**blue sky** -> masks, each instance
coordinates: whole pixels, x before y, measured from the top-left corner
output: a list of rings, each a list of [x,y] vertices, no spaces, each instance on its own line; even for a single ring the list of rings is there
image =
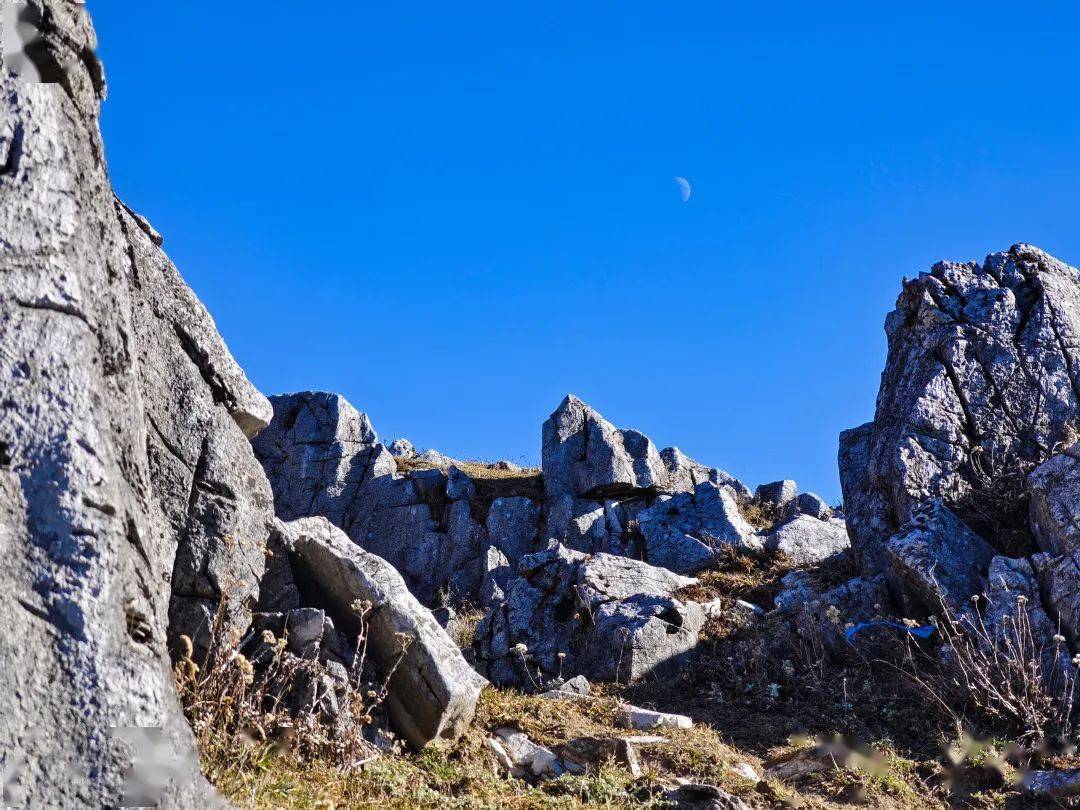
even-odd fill
[[[1080,262],[1080,95],[1074,43],[1080,12],[1069,3],[745,4],[716,3],[372,4],[325,0],[308,13],[294,0],[206,4],[177,0],[125,3],[91,0],[110,86],[102,120],[117,193],[165,233],[165,248],[210,310],[249,377],[266,393],[306,389],[338,390],[371,415],[380,433],[461,457],[539,461],[540,423],[570,390],[613,420],[754,483],[786,477],[835,499],[837,433],[871,418],[885,347],[882,325],[905,275],[912,276],[940,258],[967,260],[1028,240],[1075,264]],[[681,203],[675,175],[693,183],[691,201]]]

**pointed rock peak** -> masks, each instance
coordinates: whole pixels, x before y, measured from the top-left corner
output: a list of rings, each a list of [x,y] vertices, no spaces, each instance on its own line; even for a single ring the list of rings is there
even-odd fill
[[[560,413],[568,411],[578,411],[593,410],[588,404],[572,393],[568,393],[564,398],[559,405],[551,415],[553,417]]]

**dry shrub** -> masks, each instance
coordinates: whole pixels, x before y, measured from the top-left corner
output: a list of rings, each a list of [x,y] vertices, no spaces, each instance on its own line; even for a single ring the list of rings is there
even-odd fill
[[[954,713],[958,726],[967,724],[954,707],[963,707],[994,726],[1001,726],[1025,744],[1050,739],[1072,739],[1076,731],[1074,722],[1076,674],[1073,668],[1080,657],[1070,660],[1064,637],[1055,634],[1048,647],[1036,640],[1024,605],[1025,597],[1019,596],[1015,611],[1003,618],[1001,632],[994,632],[985,625],[982,618],[958,617],[945,605],[940,606],[943,618],[937,623],[945,642],[937,675],[923,681],[934,699]]]
[[[223,629],[221,608],[211,628],[211,649],[201,667],[192,657],[191,641],[182,636],[183,653],[173,669],[182,707],[193,731],[211,781],[216,770],[248,767],[253,760],[260,763],[266,756],[287,753],[307,762],[317,761],[341,768],[350,768],[378,756],[378,751],[363,735],[364,726],[370,723],[386,698],[389,675],[377,685],[364,676],[365,632],[359,634],[354,662],[345,683],[335,683],[318,661],[302,659],[287,651],[287,638],[278,638],[265,629],[257,639],[252,631],[242,638]]]

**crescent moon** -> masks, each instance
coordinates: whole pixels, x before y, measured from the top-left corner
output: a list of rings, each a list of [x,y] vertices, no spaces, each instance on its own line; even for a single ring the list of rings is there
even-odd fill
[[[682,201],[685,202],[690,199],[692,192],[690,183],[684,178],[680,176],[675,176],[674,180],[680,191]]]

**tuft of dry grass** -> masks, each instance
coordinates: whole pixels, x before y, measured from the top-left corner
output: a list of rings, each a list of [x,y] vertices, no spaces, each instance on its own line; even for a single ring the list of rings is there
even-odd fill
[[[752,498],[746,497],[737,498],[737,505],[742,516],[754,529],[761,531],[768,531],[775,527],[780,521],[782,517],[782,511],[770,505],[761,503]]]

